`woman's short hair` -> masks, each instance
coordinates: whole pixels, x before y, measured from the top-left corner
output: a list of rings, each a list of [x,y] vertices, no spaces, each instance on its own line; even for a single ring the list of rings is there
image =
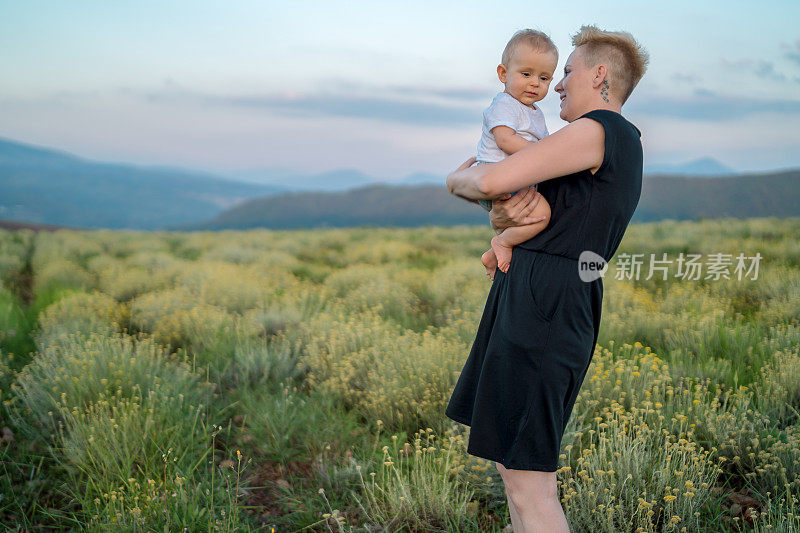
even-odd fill
[[[633,37],[630,33],[603,31],[592,25],[585,25],[572,37],[572,42],[575,47],[584,46],[584,58],[586,66],[591,67],[603,63],[607,65],[609,82],[612,87],[612,92],[618,94],[623,105],[644,74],[649,60],[649,54]]]
[[[521,44],[525,44],[529,46],[534,50],[539,51],[550,52],[554,54],[557,59],[558,55],[558,49],[548,35],[541,31],[530,29],[523,29],[516,32],[508,42],[502,54],[501,63],[507,67],[517,49]]]

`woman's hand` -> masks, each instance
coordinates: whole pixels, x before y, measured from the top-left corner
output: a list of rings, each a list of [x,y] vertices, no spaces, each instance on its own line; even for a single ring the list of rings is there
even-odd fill
[[[507,227],[525,225],[542,221],[548,217],[542,216],[530,216],[542,195],[533,188],[528,188],[524,193],[520,192],[512,196],[506,194],[497,199],[492,202],[492,208],[490,212],[490,222],[495,231],[501,231]]]
[[[446,180],[448,191],[452,194],[459,197],[473,202],[484,199],[491,200],[500,196],[503,193],[499,191],[488,195],[483,189],[484,179],[490,168],[499,163],[488,163],[477,165],[473,165],[476,161],[476,157],[471,157],[463,163],[455,170],[448,175]]]
[[[477,160],[477,158],[473,156],[460,165],[459,167],[448,175],[446,182],[448,190],[451,194],[472,202],[476,202],[475,199],[465,196],[460,192],[460,188],[457,186],[458,180],[456,174],[471,167]]]
[[[454,172],[460,171],[470,167],[475,163],[477,162],[477,158],[474,156],[472,156],[458,167]]]

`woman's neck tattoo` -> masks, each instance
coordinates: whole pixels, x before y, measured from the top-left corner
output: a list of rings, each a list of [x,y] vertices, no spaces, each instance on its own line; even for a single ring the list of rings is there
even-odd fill
[[[601,95],[603,99],[608,104],[609,100],[607,96],[608,95],[609,87],[608,81],[604,79],[602,83],[601,94]]]

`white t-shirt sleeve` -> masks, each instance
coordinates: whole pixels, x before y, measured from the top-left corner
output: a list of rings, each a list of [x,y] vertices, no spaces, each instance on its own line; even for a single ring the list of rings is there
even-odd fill
[[[512,101],[511,103],[510,98],[497,98],[484,112],[483,120],[488,132],[494,128],[501,125],[509,127],[518,132],[520,122],[519,113]]]

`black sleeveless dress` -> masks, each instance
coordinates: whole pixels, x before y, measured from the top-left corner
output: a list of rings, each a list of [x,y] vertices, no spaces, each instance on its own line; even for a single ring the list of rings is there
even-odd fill
[[[615,111],[595,110],[581,116],[598,121],[605,129],[605,150],[602,164],[593,176],[589,170],[540,182],[538,189],[551,205],[551,219],[548,227],[531,239],[515,247],[507,274],[497,270],[470,353],[444,413],[455,421],[471,426],[467,451],[473,455],[498,462],[510,469],[556,472],[562,437],[594,352],[600,323],[603,290],[602,277],[584,282],[579,275],[579,258],[584,251],[591,251],[609,262],[617,249],[640,198],[642,178],[642,149],[639,130]]]

